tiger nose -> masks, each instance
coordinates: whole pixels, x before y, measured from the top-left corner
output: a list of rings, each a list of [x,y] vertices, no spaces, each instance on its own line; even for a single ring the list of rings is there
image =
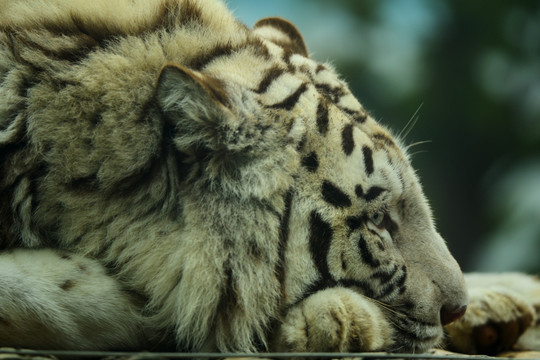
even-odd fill
[[[441,322],[443,326],[447,325],[457,320],[462,317],[465,313],[468,305],[464,305],[456,307],[451,307],[444,305],[441,309],[440,314]]]

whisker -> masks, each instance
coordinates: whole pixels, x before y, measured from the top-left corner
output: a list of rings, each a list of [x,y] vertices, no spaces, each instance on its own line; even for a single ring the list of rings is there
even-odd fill
[[[403,140],[406,138],[412,129],[416,124],[419,118],[418,114],[423,105],[423,103],[421,103],[412,116],[397,136],[398,139]]]
[[[369,298],[369,300],[373,301],[374,302],[384,309],[396,315],[403,317],[407,317],[407,315],[393,308],[394,307],[390,305],[385,303],[378,300]]]
[[[417,151],[409,155],[411,158],[415,156],[416,155],[423,153],[427,153],[430,151],[426,150],[421,150]]]
[[[433,141],[431,140],[427,140],[423,141],[419,141],[408,145],[406,147],[407,152],[410,148],[420,145],[422,145],[427,143],[431,143]]]
[[[403,331],[407,331],[406,330],[395,322],[390,318],[386,319],[391,323],[397,328]]]

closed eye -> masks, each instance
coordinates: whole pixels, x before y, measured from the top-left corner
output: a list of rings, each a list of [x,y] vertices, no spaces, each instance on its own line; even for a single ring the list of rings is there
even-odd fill
[[[390,215],[385,211],[377,211],[370,216],[370,222],[374,225],[381,230],[386,230],[392,236],[398,229],[397,223],[393,221]]]

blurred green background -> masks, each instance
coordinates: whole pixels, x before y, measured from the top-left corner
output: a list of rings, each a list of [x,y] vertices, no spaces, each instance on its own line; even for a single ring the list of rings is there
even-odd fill
[[[319,61],[333,63],[359,99],[375,118],[399,132],[418,109],[419,120],[406,139],[408,143],[430,141],[411,148],[413,161],[434,211],[439,230],[465,271],[505,271],[516,270],[540,273],[540,0],[469,1],[465,0],[227,0],[228,5],[243,22],[250,27],[260,18],[268,16],[282,16],[294,22],[302,32],[312,56]]]

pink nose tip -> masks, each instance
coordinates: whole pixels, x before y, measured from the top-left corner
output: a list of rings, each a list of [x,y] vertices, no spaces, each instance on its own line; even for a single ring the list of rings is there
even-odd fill
[[[442,307],[441,310],[440,314],[441,322],[443,326],[447,325],[457,320],[463,316],[465,314],[467,307],[468,306],[464,305],[459,307],[451,309],[445,306]]]

